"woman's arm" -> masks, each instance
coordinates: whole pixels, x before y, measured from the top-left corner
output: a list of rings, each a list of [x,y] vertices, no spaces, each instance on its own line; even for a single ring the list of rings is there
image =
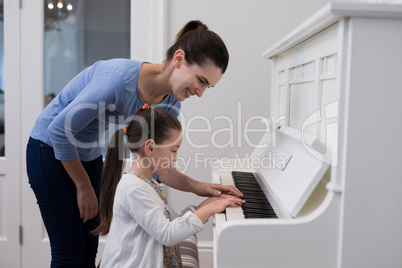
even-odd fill
[[[173,168],[169,173],[159,176],[158,180],[163,183],[175,189],[187,192],[192,192],[200,196],[204,196],[208,197],[213,196],[218,196],[223,193],[229,194],[235,196],[241,197],[242,193],[234,186],[227,186],[219,184],[216,184],[201,182],[194,180]]]
[[[85,148],[93,148],[98,145],[98,133],[101,127],[95,120],[99,119],[99,116],[105,112],[109,105],[114,104],[117,95],[124,86],[120,79],[113,73],[104,73],[93,77],[88,84],[84,85],[84,88],[80,89],[83,78],[74,78],[74,83],[70,82],[66,89],[67,89],[60,98],[67,99],[72,99],[72,101],[60,111],[47,128],[47,132],[52,144],[50,144],[54,150],[56,159],[64,161],[72,161],[79,157],[78,147]],[[85,131],[87,137],[82,137],[82,130],[86,129],[89,125],[91,131]],[[66,105],[65,103],[60,103],[61,106]]]
[[[98,202],[93,188],[90,182],[90,180],[79,158],[72,161],[61,161],[64,167],[76,186],[77,192],[77,199],[78,207],[80,212],[80,216],[84,223],[89,220],[93,218],[97,215],[98,211]]]

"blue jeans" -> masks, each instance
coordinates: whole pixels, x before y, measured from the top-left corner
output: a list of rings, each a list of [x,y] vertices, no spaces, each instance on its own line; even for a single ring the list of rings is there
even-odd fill
[[[52,257],[51,267],[95,267],[95,261],[98,245],[98,236],[93,236],[90,232],[98,226],[100,221],[99,214],[94,218],[82,224],[77,203],[76,188],[74,183],[59,160],[55,159],[53,148],[41,141],[30,138],[27,147],[27,171],[30,185],[34,192],[40,209],[41,215],[49,237]],[[82,163],[90,179],[99,201],[100,184],[103,164],[102,156],[94,160]]]

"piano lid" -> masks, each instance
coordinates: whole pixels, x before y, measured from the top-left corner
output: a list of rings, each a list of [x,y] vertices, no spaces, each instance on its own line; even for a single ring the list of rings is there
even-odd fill
[[[256,148],[253,152],[251,156],[254,160],[259,159],[259,165],[255,167],[258,174],[277,200],[281,202],[283,206],[292,217],[298,216],[297,215],[321,179],[328,168],[328,164],[316,157],[325,152],[325,147],[319,141],[309,134],[301,132],[295,129],[284,126],[279,126],[278,128],[266,133],[261,140],[259,144],[262,148]],[[318,153],[313,155],[312,150]]]

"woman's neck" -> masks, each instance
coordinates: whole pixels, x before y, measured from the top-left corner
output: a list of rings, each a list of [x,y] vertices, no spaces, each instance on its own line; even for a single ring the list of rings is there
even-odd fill
[[[170,75],[169,70],[169,66],[167,67],[163,64],[149,64],[145,63],[141,66],[140,73],[138,83],[139,93],[143,101],[149,104],[155,104],[160,103],[167,94],[172,93],[169,84],[169,79]]]

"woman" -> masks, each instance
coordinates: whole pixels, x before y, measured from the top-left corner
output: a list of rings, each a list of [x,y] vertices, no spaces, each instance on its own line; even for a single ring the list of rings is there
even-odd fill
[[[30,185],[35,194],[50,241],[52,256],[51,267],[94,267],[99,238],[89,233],[99,225],[98,208],[99,190],[103,163],[99,143],[100,138],[108,127],[109,122],[125,120],[146,103],[155,104],[177,117],[181,106],[180,102],[194,95],[201,97],[206,89],[214,86],[219,82],[227,67],[229,57],[226,47],[220,37],[199,21],[189,21],[177,35],[175,43],[168,49],[165,61],[161,64],[151,64],[125,59],[115,59],[97,62],[80,73],[72,79],[39,116],[31,133],[27,148],[27,171]],[[198,182],[173,169],[168,173],[159,177],[159,181],[171,187],[203,196],[218,196],[224,191],[238,196],[242,194],[234,187]]]

